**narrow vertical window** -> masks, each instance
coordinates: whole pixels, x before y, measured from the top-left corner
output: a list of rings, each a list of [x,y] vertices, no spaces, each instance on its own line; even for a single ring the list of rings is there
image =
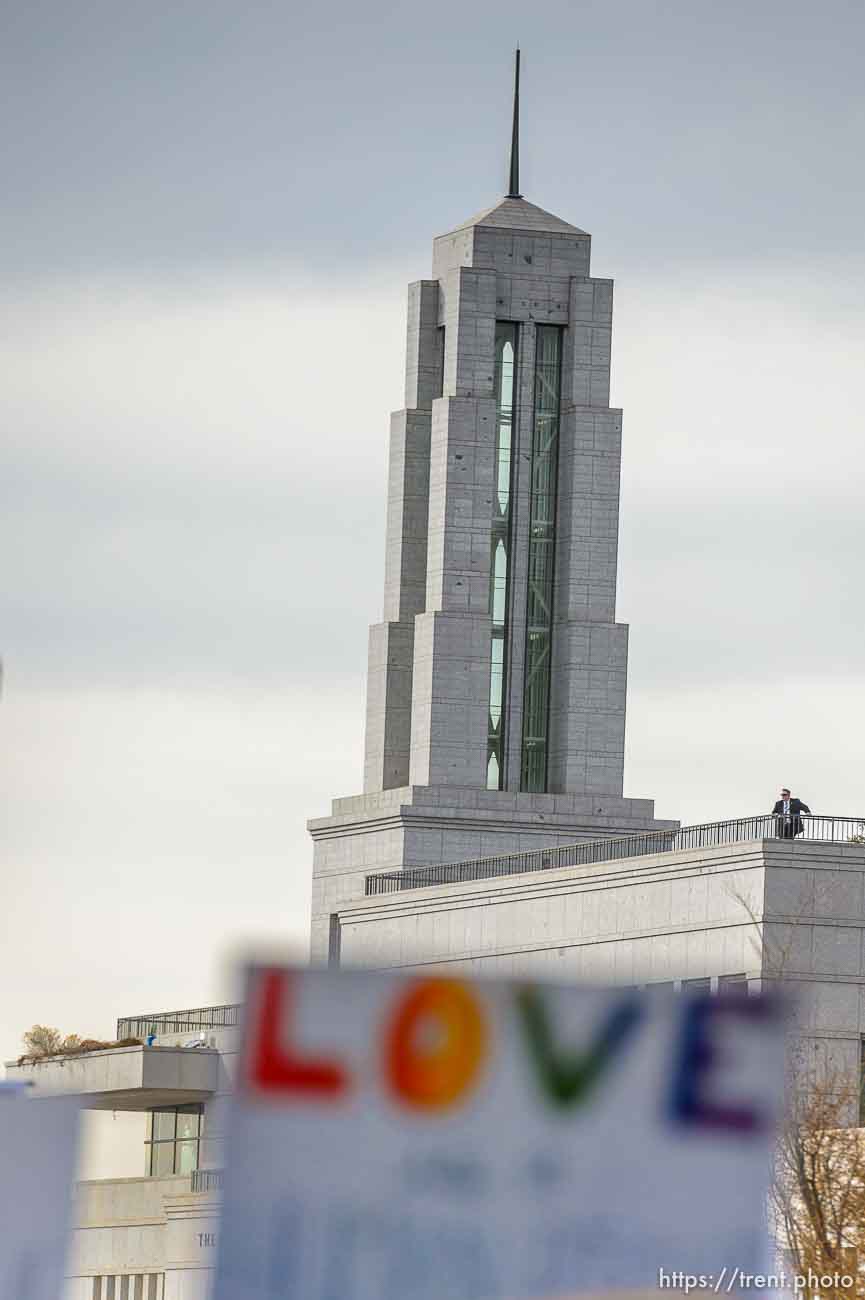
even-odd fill
[[[538,326],[536,330],[532,451],[531,460],[527,616],[520,790],[544,793],[547,783],[552,617],[553,574],[555,543],[556,491],[560,405],[562,330],[558,326]]]
[[[487,789],[501,789],[504,778],[504,739],[506,715],[506,683],[507,663],[506,644],[510,533],[510,506],[517,328],[516,324],[497,322],[495,339],[496,450],[491,539],[489,612],[492,620],[487,761]]]
[[[444,368],[445,346],[445,326],[437,326],[435,335],[436,343],[435,359],[436,371],[434,386],[434,398],[443,397],[444,389]]]
[[[328,967],[339,967],[341,952],[341,932],[339,914],[330,914],[329,921],[328,948]]]

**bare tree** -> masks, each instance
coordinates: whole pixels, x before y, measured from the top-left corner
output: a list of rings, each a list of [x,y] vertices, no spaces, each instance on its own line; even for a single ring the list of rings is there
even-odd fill
[[[74,1033],[62,1036],[58,1029],[46,1026],[35,1025],[23,1035],[23,1042],[26,1050],[18,1059],[18,1065],[32,1064],[53,1056],[69,1056],[84,1055],[90,1052],[126,1046],[141,1045],[142,1039],[135,1037],[128,1037],[117,1041],[86,1038]]]
[[[799,1294],[811,1300],[861,1300],[865,1295],[865,1134],[854,1125],[859,1105],[858,1091],[844,1074],[824,1071],[790,1096],[786,1118],[778,1141],[771,1202],[777,1232],[790,1268],[800,1277]]]
[[[26,1051],[27,1058],[35,1060],[59,1054],[62,1048],[63,1039],[58,1029],[42,1025],[36,1024],[23,1034],[23,1041]]]
[[[775,1239],[788,1271],[798,1275],[798,1294],[809,1300],[865,1300],[865,1130],[858,1127],[860,1115],[860,1083],[851,1072],[807,1051],[797,1034],[788,1048],[785,1115],[777,1144],[770,1198],[770,1211]],[[806,889],[792,916],[779,924],[758,916],[742,892],[732,894],[751,919],[754,929],[754,945],[766,983],[783,983],[791,968],[796,925],[818,908],[823,894],[819,883],[813,881],[813,899]]]

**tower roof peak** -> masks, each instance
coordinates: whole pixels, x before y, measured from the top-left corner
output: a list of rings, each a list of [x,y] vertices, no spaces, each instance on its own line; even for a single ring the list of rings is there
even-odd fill
[[[519,121],[520,65],[521,53],[518,45],[515,51],[513,107],[509,173],[509,190],[506,196],[493,205],[483,210],[446,233],[450,234],[476,227],[514,230],[534,234],[545,233],[587,235],[583,230],[526,200],[519,191]]]
[[[550,213],[521,197],[507,196],[457,226],[454,230],[463,230],[474,226],[519,230],[535,233],[548,233],[586,235],[585,231]]]

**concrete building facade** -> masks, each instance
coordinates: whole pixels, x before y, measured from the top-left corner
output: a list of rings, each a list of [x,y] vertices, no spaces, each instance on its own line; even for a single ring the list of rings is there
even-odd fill
[[[224,1006],[135,1017],[118,1023],[118,1039],[134,1035],[148,1038],[146,1046],[107,1048],[76,1057],[58,1057],[26,1065],[7,1064],[7,1078],[33,1085],[38,1097],[74,1092],[86,1110],[141,1115],[141,1145],[126,1176],[82,1181],[76,1187],[74,1218],[75,1230],[64,1300],[207,1300],[218,1238],[226,1102],[231,1090],[239,1038],[237,1006]]]
[[[858,819],[813,818],[800,839],[778,838],[772,817],[679,831],[667,848],[664,836],[639,837],[638,854],[624,856],[622,840],[598,844],[587,865],[548,866],[519,857],[494,864],[456,864],[445,883],[426,885],[422,871],[399,881],[399,873],[386,873],[383,882],[389,889],[346,904],[339,912],[342,964],[377,968],[402,967],[442,974],[461,972],[627,987],[648,986],[717,991],[733,987],[753,993],[781,980],[794,996],[796,1069],[828,1068],[852,1081],[862,1078],[865,1035],[865,845]],[[472,878],[495,864],[501,875]]]

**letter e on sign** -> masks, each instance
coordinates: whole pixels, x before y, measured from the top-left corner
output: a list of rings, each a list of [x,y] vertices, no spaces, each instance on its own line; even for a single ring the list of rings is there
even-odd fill
[[[752,1023],[773,1019],[777,1013],[777,1006],[770,998],[751,999],[733,995],[725,997],[700,996],[685,1004],[682,1014],[680,1039],[671,1097],[671,1109],[674,1119],[680,1123],[710,1129],[747,1134],[764,1131],[768,1126],[768,1118],[756,1098],[740,1097],[733,1099],[722,1095],[723,1067],[736,1065],[724,1052],[731,1039],[720,1032],[724,1021]]]
[[[256,973],[249,1006],[251,1019],[248,1055],[248,1087],[260,1094],[291,1094],[294,1099],[303,1098],[313,1101],[338,1101],[349,1088],[348,1072],[337,1060],[301,1055],[289,1040],[291,1015],[300,977],[294,973],[268,969]]]
[[[477,999],[466,984],[451,980],[429,980],[414,984],[400,1000],[385,1030],[384,1057],[387,1082],[397,1099],[409,1107],[428,1110],[445,1109],[458,1101],[475,1082],[488,1047],[488,1036],[484,1013]]]

